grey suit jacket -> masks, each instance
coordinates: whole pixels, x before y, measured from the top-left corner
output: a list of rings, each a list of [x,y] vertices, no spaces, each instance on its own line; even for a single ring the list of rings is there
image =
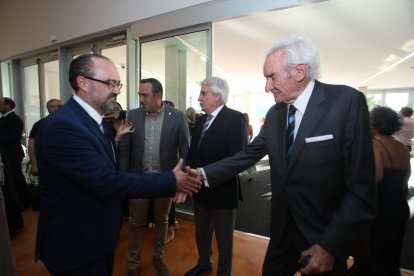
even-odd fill
[[[272,189],[272,200],[270,232],[272,242],[278,242],[282,238],[287,216],[289,212],[310,245],[317,243],[338,258],[345,259],[349,256],[365,255],[368,250],[368,228],[374,220],[376,210],[375,187],[375,168],[368,111],[364,95],[358,91],[347,86],[322,84],[317,80],[294,142],[292,155],[286,164],[285,140],[287,109],[286,104],[276,104],[267,113],[265,123],[257,137],[241,152],[234,156],[204,167],[209,183],[213,187],[225,178],[246,169],[268,154],[269,158]]]
[[[174,168],[177,163],[179,158],[186,158],[189,148],[189,134],[188,125],[183,112],[174,108],[165,105],[163,124],[161,132],[160,145],[160,161],[161,171],[168,171]],[[132,134],[125,135],[122,139],[119,147],[120,163],[121,170],[133,172],[142,172],[143,166],[144,141],[145,135],[145,122],[146,112],[140,108],[139,108],[128,111],[127,117],[128,121],[133,124],[135,130]]]

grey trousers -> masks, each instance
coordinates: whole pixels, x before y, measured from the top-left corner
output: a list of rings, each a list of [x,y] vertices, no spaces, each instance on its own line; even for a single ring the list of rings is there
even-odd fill
[[[130,224],[128,236],[128,269],[131,271],[136,271],[140,267],[141,261],[141,251],[144,240],[144,232],[147,222],[148,209],[151,201],[153,202],[153,209],[155,226],[154,230],[153,253],[153,259],[162,258],[164,253],[164,241],[168,227],[168,216],[172,200],[172,198],[156,198],[152,199],[129,199],[129,222]]]
[[[217,275],[231,275],[233,248],[233,236],[236,214],[236,209],[212,209],[204,207],[195,200],[194,201],[194,208],[195,230],[196,240],[199,257],[198,264],[204,268],[208,268],[212,266],[212,236],[214,230],[219,253]]]

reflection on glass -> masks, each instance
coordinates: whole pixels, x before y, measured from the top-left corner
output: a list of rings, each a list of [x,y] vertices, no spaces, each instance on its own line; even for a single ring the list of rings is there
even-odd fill
[[[197,112],[201,112],[198,100],[200,89],[199,82],[206,78],[207,74],[208,63],[212,58],[208,56],[207,45],[209,31],[205,30],[197,32],[141,43],[141,70],[140,75],[141,79],[148,78],[155,78],[161,82],[164,88],[164,99],[174,102],[175,108],[185,111],[190,106],[194,108]],[[176,205],[177,210],[187,213],[192,213],[192,199],[190,196],[184,204]]]
[[[119,46],[107,49],[102,50],[102,55],[107,57],[113,61],[119,73],[121,83],[123,84],[123,88],[121,89],[121,93],[117,96],[117,100],[125,111],[127,108],[127,90],[126,90],[128,86],[127,84],[126,71],[127,73],[126,64],[126,45],[121,45],[123,46]]]
[[[60,99],[60,93],[59,72],[59,61],[57,60],[45,63],[44,64],[45,88],[45,101],[46,99],[45,105],[47,101],[51,99]],[[46,106],[43,106],[44,110],[45,114],[47,114],[47,111]]]
[[[206,30],[197,32],[141,43],[141,79],[148,78],[156,78],[163,84],[164,90],[164,99],[174,102],[176,108],[183,110],[190,106],[196,109],[197,113],[201,111],[197,100],[199,95],[200,87],[199,82],[203,80],[207,74],[207,63],[212,58],[208,56],[207,45],[209,31]]]
[[[39,89],[38,68],[37,64],[36,65],[28,66],[23,68],[24,88],[25,102],[24,104],[26,109],[25,118],[25,131],[27,137],[34,123],[40,119],[40,102]]]
[[[367,103],[369,110],[372,110],[375,106],[382,105],[382,94],[378,93],[369,93],[366,98],[367,98]]]
[[[409,93],[405,92],[401,93],[386,93],[385,98],[385,105],[389,107],[398,112],[400,111],[401,107],[407,106]]]
[[[11,64],[7,62],[2,62],[1,65],[1,74],[2,92],[4,97],[8,97],[13,98],[11,95],[11,83],[10,79],[11,73],[10,75],[11,68]]]

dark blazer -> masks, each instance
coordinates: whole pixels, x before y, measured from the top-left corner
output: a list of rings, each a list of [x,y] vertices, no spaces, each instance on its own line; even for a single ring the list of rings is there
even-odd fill
[[[133,197],[170,197],[176,193],[175,175],[171,172],[160,174],[142,174],[126,173],[118,171],[110,141],[113,143],[109,126],[103,121],[105,136],[94,121],[87,113],[72,97],[62,108],[47,117],[42,124],[36,136],[36,152],[41,182],[41,201],[37,242],[37,253],[40,259],[52,270],[58,271],[78,268],[113,254],[118,243],[119,232],[122,220],[121,211],[121,199]]]
[[[24,125],[22,120],[14,111],[4,117],[0,117],[0,152],[7,155],[10,158],[18,160],[24,158],[24,152],[22,148],[21,142],[23,131]]]
[[[179,158],[186,158],[189,148],[189,132],[187,123],[183,112],[174,108],[165,105],[163,122],[160,140],[160,153],[159,151],[161,171],[167,171],[173,169],[177,163]],[[119,147],[120,153],[120,161],[122,171],[142,172],[143,166],[144,141],[145,135],[145,123],[146,113],[142,108],[129,110],[127,117],[128,121],[136,128],[134,132],[123,137]]]
[[[203,138],[199,147],[198,146],[203,125],[208,115],[203,115],[197,120],[192,138],[190,149],[187,160],[187,164],[193,168],[202,167],[206,165],[220,160],[226,157],[231,156],[243,149],[247,142],[247,137],[246,124],[242,113],[228,108],[225,105],[211,124],[208,130]],[[222,179],[226,181],[220,181],[220,185],[217,185],[213,188],[202,187],[199,192],[194,194],[194,199],[205,207],[214,208],[223,208],[228,209],[237,208],[238,200],[242,198],[238,175],[230,177],[232,178]]]
[[[310,245],[317,243],[338,258],[345,260],[348,256],[365,255],[368,249],[367,244],[368,228],[374,219],[376,210],[375,197],[375,168],[368,111],[365,98],[361,92],[346,86],[322,84],[317,80],[293,145],[293,153],[286,164],[285,137],[287,110],[286,104],[276,104],[267,113],[265,123],[258,136],[241,152],[232,157],[203,168],[212,187],[227,177],[248,168],[267,154],[269,158],[272,190],[270,234],[272,242],[278,242],[282,238],[287,216],[289,211],[300,230]]]

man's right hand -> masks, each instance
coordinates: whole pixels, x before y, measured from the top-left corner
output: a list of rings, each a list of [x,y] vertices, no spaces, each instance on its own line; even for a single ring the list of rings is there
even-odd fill
[[[173,170],[173,172],[176,178],[177,192],[182,192],[186,194],[192,195],[194,193],[198,192],[198,191],[201,187],[202,183],[201,180],[200,180],[193,176],[183,172],[181,169],[184,161],[181,157],[179,161]]]
[[[31,169],[30,167],[31,171],[31,174],[35,176],[38,176],[39,174],[38,169],[36,164],[31,164]]]

